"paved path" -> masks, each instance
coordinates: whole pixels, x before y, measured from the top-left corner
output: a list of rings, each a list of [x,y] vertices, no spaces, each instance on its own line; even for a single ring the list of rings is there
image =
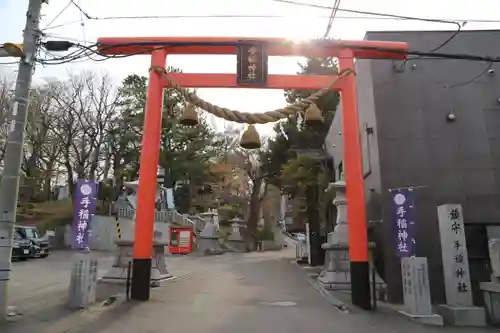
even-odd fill
[[[475,333],[492,331],[483,329],[430,328],[413,323],[395,313],[372,313],[360,312],[346,314],[339,312],[309,285],[300,269],[290,262],[294,254],[293,248],[279,252],[255,253],[240,255],[226,255],[215,258],[178,258],[174,260],[185,260],[183,268],[179,265],[179,270],[183,270],[184,277],[152,291],[152,299],[148,302],[139,303],[131,302],[118,302],[106,310],[102,307],[96,310],[64,316],[42,327],[20,328],[12,326],[8,327],[6,333],[64,333],[152,333],[175,332],[218,333],[253,333],[258,332],[271,333],[329,333],[333,332],[346,333],[415,333],[460,332]]]
[[[8,304],[13,307],[25,316],[37,316],[41,309],[46,309],[49,307],[54,307],[59,308],[61,304],[65,301],[68,294],[68,288],[70,280],[70,271],[72,263],[72,251],[56,251],[48,257],[16,262],[12,262],[12,271],[11,280],[9,284],[9,299]],[[168,260],[171,269],[175,275],[182,276],[191,274],[197,270],[197,265],[192,262],[202,258],[193,258],[174,256]],[[98,277],[102,277],[113,262],[113,255],[109,252],[93,252],[93,255],[97,257],[99,261]]]
[[[12,271],[11,280],[9,284],[9,305],[15,307],[20,313],[27,314],[35,312],[44,304],[46,306],[58,301],[66,296],[69,284],[71,264],[72,251],[56,251],[48,257],[15,262],[12,263]],[[101,277],[106,271],[105,268],[112,264],[112,258],[109,252],[96,252],[93,254],[99,258],[100,268],[98,273]]]

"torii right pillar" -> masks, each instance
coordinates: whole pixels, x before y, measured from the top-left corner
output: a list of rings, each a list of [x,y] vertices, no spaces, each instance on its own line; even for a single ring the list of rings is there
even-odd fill
[[[367,228],[366,207],[364,193],[362,162],[362,155],[359,130],[359,118],[358,114],[356,80],[354,75],[347,75],[344,79],[345,86],[341,93],[342,126],[344,161],[343,160],[346,185],[346,193],[349,204],[347,208],[349,236],[349,251],[351,278],[351,295],[353,304],[363,309],[370,310],[372,307],[371,303],[369,258]],[[350,69],[354,71],[354,55],[352,49],[344,49],[339,56],[339,71]]]

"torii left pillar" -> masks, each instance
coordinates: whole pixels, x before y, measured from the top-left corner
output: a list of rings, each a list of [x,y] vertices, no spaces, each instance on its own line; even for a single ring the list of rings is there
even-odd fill
[[[140,159],[139,182],[142,185],[138,187],[138,196],[142,198],[141,202],[137,207],[133,253],[132,270],[131,299],[145,301],[149,300],[150,294],[150,284],[153,249],[151,244],[154,234],[154,221],[156,188],[151,188],[151,186],[156,186],[156,181],[160,146],[163,102],[163,87],[160,74],[154,71],[150,71],[144,122],[144,133],[148,133],[148,135],[143,135],[142,144],[142,150]],[[151,52],[151,66],[158,66],[166,69],[166,49],[158,49]]]

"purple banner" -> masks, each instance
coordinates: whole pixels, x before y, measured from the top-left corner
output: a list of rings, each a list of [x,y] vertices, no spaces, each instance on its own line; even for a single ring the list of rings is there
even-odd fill
[[[76,184],[74,200],[74,216],[72,228],[72,245],[73,249],[83,249],[89,247],[89,232],[91,220],[96,208],[97,194],[98,184],[93,181],[79,179]]]
[[[394,225],[396,245],[396,253],[399,258],[415,256],[415,247],[416,243],[415,238],[415,218],[414,193],[413,188],[405,188],[403,189],[399,189],[389,190],[393,223]]]

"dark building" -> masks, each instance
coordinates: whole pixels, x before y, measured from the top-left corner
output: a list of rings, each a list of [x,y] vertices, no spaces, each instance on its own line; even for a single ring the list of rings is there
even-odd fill
[[[388,282],[390,302],[402,301],[400,262],[396,256],[395,235],[389,210],[388,189],[415,187],[417,215],[417,235],[416,254],[428,258],[432,299],[435,304],[445,302],[437,213],[437,206],[446,203],[459,203],[463,205],[471,277],[475,303],[481,304],[481,296],[477,289],[478,281],[489,281],[489,260],[487,246],[488,232],[497,231],[492,225],[500,225],[500,65],[474,61],[441,59],[416,58],[406,62],[387,60],[358,60],[356,64],[359,110],[368,219],[372,221],[379,221],[371,238],[377,242],[376,264],[379,274]],[[456,53],[500,57],[500,31],[462,31],[441,49],[440,53]],[[367,32],[365,40],[407,41],[413,50],[428,51],[440,45],[450,37],[453,31],[412,31],[408,32]],[[326,140],[326,149],[332,155],[338,175],[342,168],[341,113],[339,109]]]

